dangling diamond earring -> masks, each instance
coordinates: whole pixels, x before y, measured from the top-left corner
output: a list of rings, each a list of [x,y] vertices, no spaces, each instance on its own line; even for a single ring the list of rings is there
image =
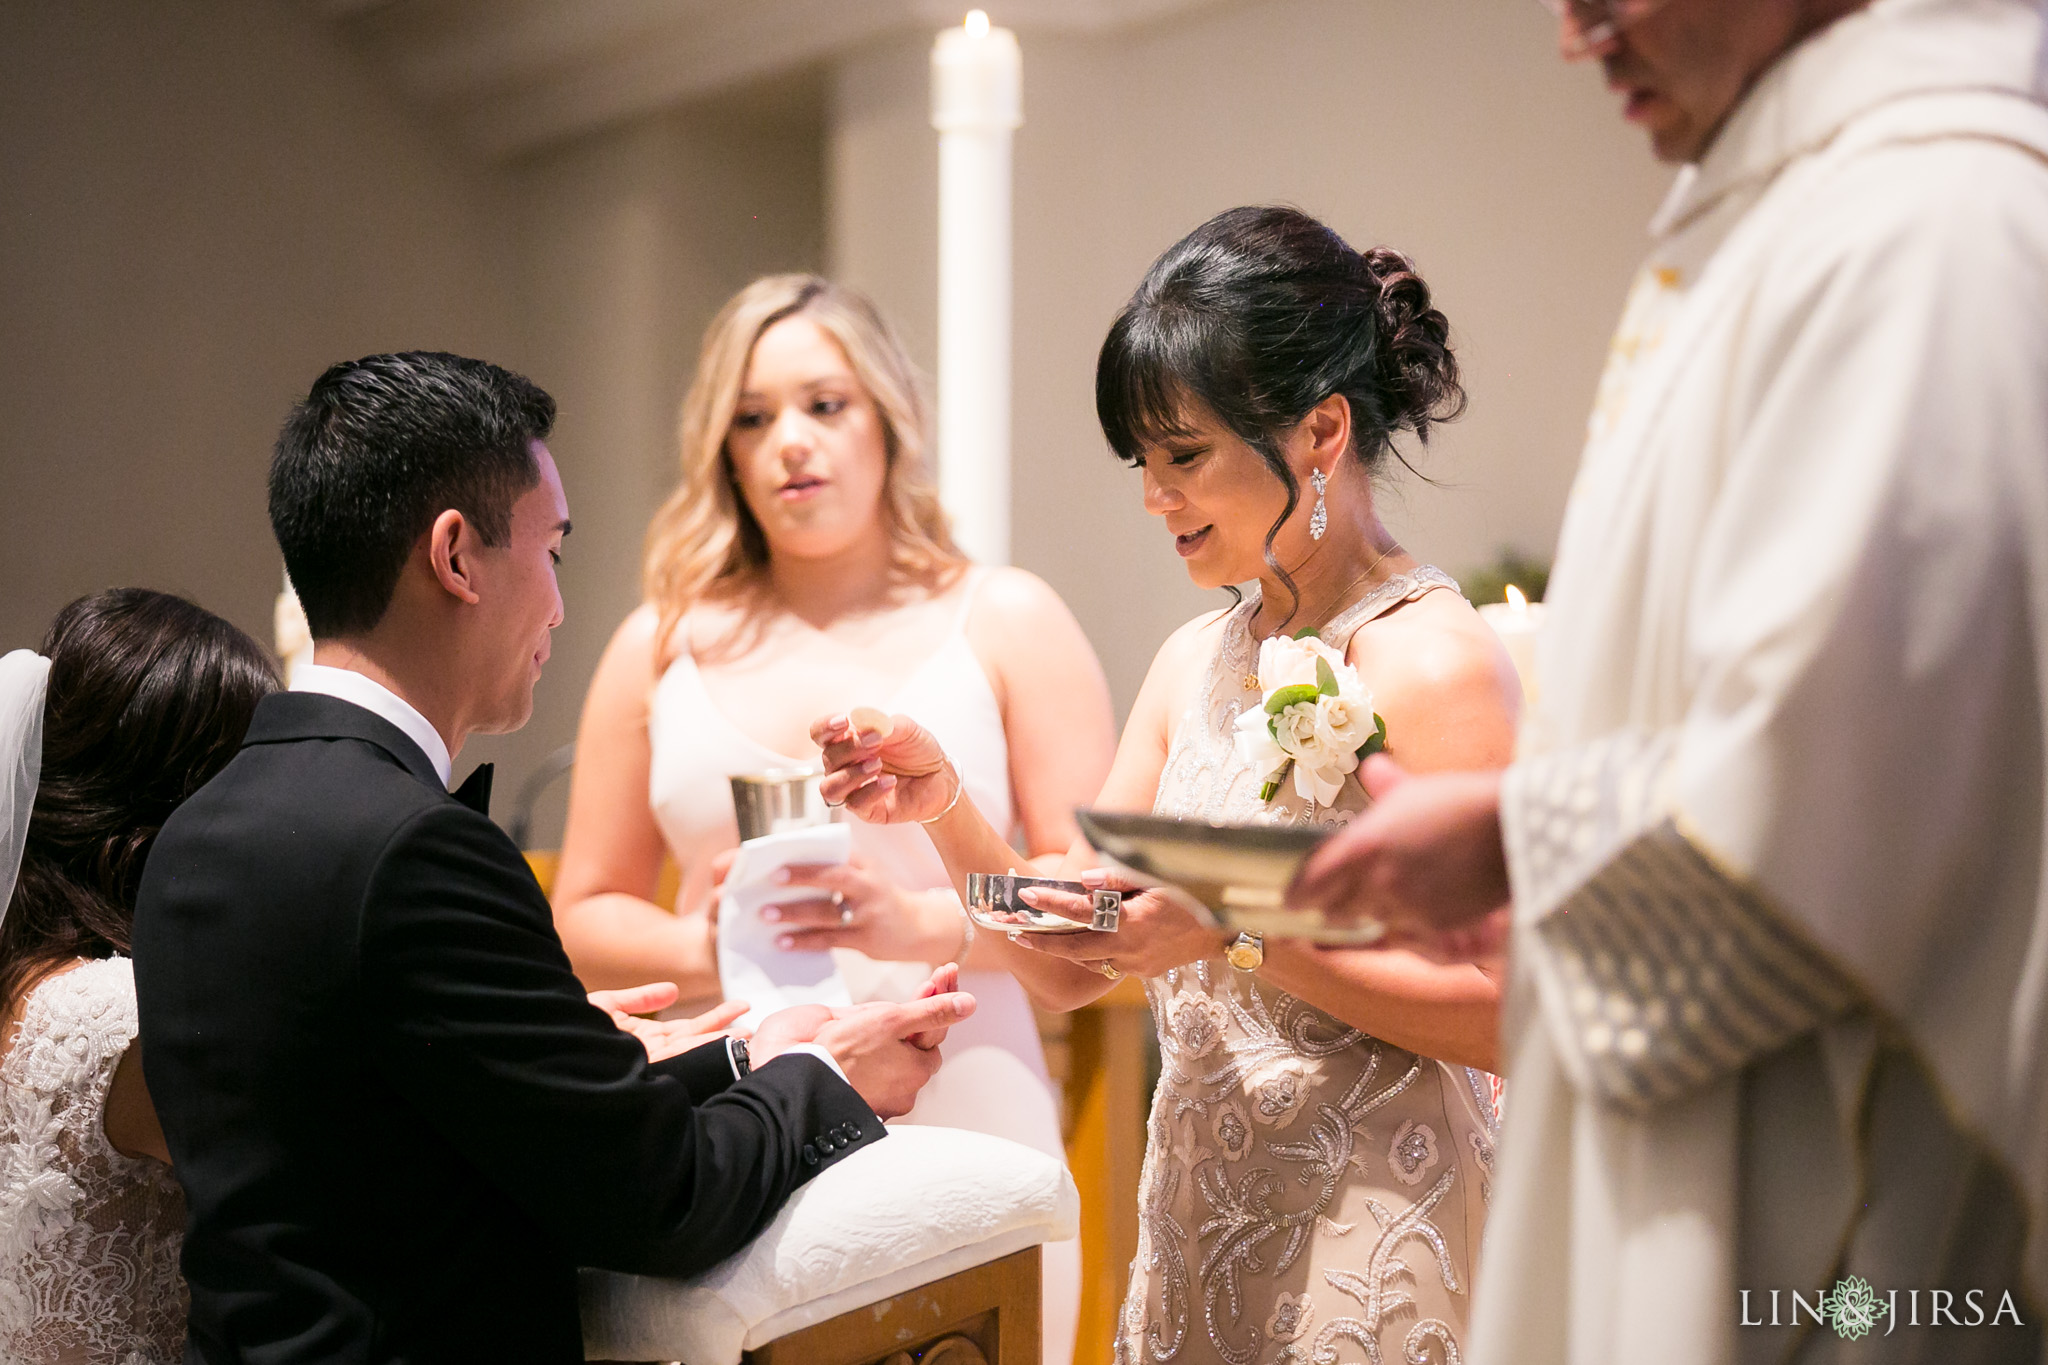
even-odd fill
[[[1316,495],[1316,499],[1309,522],[1309,532],[1312,540],[1320,540],[1325,535],[1327,527],[1327,510],[1325,496],[1327,478],[1321,469],[1311,469],[1310,481]]]

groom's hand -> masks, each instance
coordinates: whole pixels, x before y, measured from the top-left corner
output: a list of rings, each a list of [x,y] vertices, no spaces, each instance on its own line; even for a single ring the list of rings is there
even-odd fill
[[[635,1017],[664,1009],[675,1002],[679,990],[673,983],[661,982],[625,989],[589,992],[590,1003],[606,1011],[616,1026],[638,1038],[647,1052],[650,1062],[658,1062],[737,1031],[732,1027],[748,1008],[744,1001],[727,1001],[700,1015],[685,1019],[664,1021]]]
[[[588,997],[591,1004],[603,1010],[622,1028],[626,1028],[634,1016],[652,1014],[673,1004],[679,996],[679,988],[673,982],[654,982],[635,987],[589,992]]]
[[[752,1065],[758,1068],[795,1044],[816,1042],[820,1029],[832,1022],[835,1013],[829,1006],[815,1004],[807,1004],[788,1007],[768,1015],[759,1023],[748,1046]]]
[[[1338,919],[1379,920],[1388,930],[1387,944],[1410,947],[1440,960],[1485,962],[1504,947],[1510,891],[1499,819],[1499,771],[1410,775],[1385,756],[1373,756],[1360,772],[1373,806],[1324,842],[1306,862],[1286,896],[1289,906],[1318,908]]]
[[[967,992],[949,991],[902,1004],[872,1003],[838,1011],[831,1022],[819,1030],[816,1041],[827,1048],[840,1065],[849,1082],[880,1118],[894,1118],[908,1112],[922,1087],[939,1070],[941,1057],[938,1045],[950,1027],[973,1014],[976,1002]]]
[[[959,966],[953,962],[938,967],[913,998],[920,1001],[959,991]],[[950,1024],[930,1032],[912,1037],[908,1041],[921,1048],[938,1049]]]
[[[904,1004],[873,1003],[834,1010],[822,1005],[796,1005],[767,1016],[758,1026],[749,1048],[757,1068],[797,1043],[816,1043],[826,1048],[857,1092],[881,1118],[893,1118],[909,1111],[919,1090],[940,1067],[939,1045],[952,1025],[972,1015],[976,1005],[973,995],[958,991],[958,966],[949,963],[938,968],[912,1001]]]

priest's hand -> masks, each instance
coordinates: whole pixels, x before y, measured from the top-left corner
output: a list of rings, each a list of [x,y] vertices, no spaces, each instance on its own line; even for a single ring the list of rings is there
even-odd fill
[[[591,1003],[606,1012],[618,1028],[639,1038],[651,1062],[658,1062],[737,1031],[732,1026],[747,1012],[745,1001],[727,1001],[702,1014],[686,1019],[664,1021],[639,1017],[668,1007],[677,999],[678,989],[674,983],[660,982],[632,988],[591,992],[588,996]]]
[[[1362,766],[1360,775],[1373,806],[1315,850],[1288,891],[1289,906],[1318,908],[1340,920],[1376,920],[1387,926],[1389,946],[1407,946],[1439,960],[1485,962],[1498,958],[1505,945],[1510,891],[1499,819],[1499,771],[1410,775],[1384,755],[1375,755]]]

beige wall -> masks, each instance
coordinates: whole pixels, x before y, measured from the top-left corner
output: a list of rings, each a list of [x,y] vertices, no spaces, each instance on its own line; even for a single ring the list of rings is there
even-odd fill
[[[376,350],[428,346],[484,355],[528,371],[562,401],[556,444],[578,526],[564,578],[568,613],[531,727],[473,750],[502,761],[500,808],[538,758],[569,739],[596,655],[636,596],[640,532],[671,480],[673,411],[701,329],[723,298],[758,272],[823,264],[879,296],[928,368],[934,352],[935,140],[926,120],[925,34],[910,35],[767,87],[608,131],[505,166],[477,166],[330,37],[312,7],[248,0],[185,7],[96,0],[75,5],[0,5],[0,299],[0,648],[33,642],[62,601],[104,585],[138,583],[183,590],[266,639],[278,565],[263,510],[263,467],[281,414],[327,362]],[[1137,503],[1136,478],[1106,456],[1092,418],[1092,357],[1109,318],[1156,253],[1208,214],[1234,203],[1281,198],[1322,214],[1357,241],[1385,240],[1416,254],[1458,329],[1475,394],[1471,417],[1445,433],[1428,466],[1452,487],[1405,486],[1389,513],[1414,547],[1457,571],[1505,544],[1549,548],[1599,356],[1664,174],[1649,163],[1591,74],[1556,64],[1539,7],[1465,0],[1237,0],[1138,31],[1089,39],[1025,33],[1027,124],[1017,138],[1016,554],[1073,602],[1126,706],[1158,639],[1204,602]],[[538,829],[553,838],[558,799]]]
[[[525,371],[556,395],[562,412],[554,441],[578,526],[562,578],[568,615],[526,731],[473,744],[461,761],[500,760],[499,815],[537,759],[573,737],[582,695],[605,639],[637,599],[638,546],[649,512],[673,481],[673,413],[702,328],[729,293],[763,270],[817,267],[822,258],[820,106],[815,73],[615,129],[510,165],[479,166],[395,96],[301,6],[256,0],[184,7],[99,0],[75,5],[0,5],[0,301],[0,649],[35,644],[62,603],[100,587],[133,584],[183,591],[268,643],[281,563],[268,528],[263,487],[270,445],[286,410],[328,363],[377,351],[427,347],[483,356]],[[559,837],[559,790],[535,829],[544,841]]]
[[[329,362],[375,351],[419,346],[501,355],[513,334],[506,232],[487,183],[452,160],[299,7],[258,0],[174,6],[135,0],[0,5],[0,466],[0,649],[34,644],[64,601],[102,587],[133,584],[181,590],[267,641],[282,565],[268,530],[264,488],[269,448],[285,411]]]
[[[1045,576],[1074,607],[1105,660],[1120,707],[1127,707],[1157,642],[1202,605],[1157,525],[1140,511],[1136,476],[1109,458],[1092,417],[1092,361],[1108,322],[1156,254],[1210,214],[1238,203],[1289,201],[1323,217],[1357,244],[1387,242],[1415,256],[1455,328],[1473,399],[1469,417],[1442,432],[1422,466],[1447,487],[1398,482],[1384,510],[1408,546],[1454,572],[1490,560],[1503,545],[1549,554],[1606,337],[1644,240],[1642,227],[1669,179],[1619,119],[1594,70],[1563,68],[1551,50],[1549,21],[1537,5],[1474,0],[1270,0],[1226,5],[1133,33],[1086,39],[1024,34],[1026,123],[1016,140],[1015,561]],[[828,218],[833,268],[879,296],[929,367],[934,361],[935,144],[924,106],[925,37],[857,53],[837,72],[828,154]]]

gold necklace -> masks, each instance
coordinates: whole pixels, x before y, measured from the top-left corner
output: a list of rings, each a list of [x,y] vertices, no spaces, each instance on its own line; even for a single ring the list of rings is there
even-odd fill
[[[1337,595],[1339,601],[1354,587],[1366,579],[1379,564],[1399,547],[1398,542],[1393,542],[1379,554],[1364,570],[1341,589]],[[1257,691],[1259,687],[1257,675],[1253,673],[1246,676],[1244,683],[1246,690]]]

